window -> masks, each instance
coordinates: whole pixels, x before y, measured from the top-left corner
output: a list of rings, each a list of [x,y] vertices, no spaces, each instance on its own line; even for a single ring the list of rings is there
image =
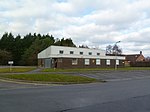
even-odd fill
[[[57,62],[60,62],[61,64],[62,60],[61,58],[57,60],[59,61]]]
[[[96,59],[96,65],[100,65],[100,59]]]
[[[83,55],[83,52],[80,52],[80,55]]]
[[[110,65],[110,60],[106,60],[106,65]]]
[[[74,52],[72,51],[70,51],[70,54],[74,54]]]
[[[60,49],[59,54],[63,54],[63,52],[65,51],[61,50]]]
[[[116,60],[116,65],[119,65],[119,60]]]
[[[97,53],[97,55],[100,55],[100,53]]]
[[[90,63],[90,59],[85,59],[85,65],[89,65]]]
[[[72,59],[72,65],[77,65],[78,63],[78,59]]]
[[[92,52],[89,52],[89,55],[92,55]]]

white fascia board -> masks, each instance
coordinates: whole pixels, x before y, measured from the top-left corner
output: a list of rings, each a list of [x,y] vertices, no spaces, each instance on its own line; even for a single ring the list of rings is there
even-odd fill
[[[60,54],[58,55],[49,55],[49,58],[82,58],[86,59],[84,58],[94,59],[98,58],[99,59],[112,59],[125,60],[125,57],[123,56],[98,56],[94,55],[96,56],[82,55],[71,55],[73,56],[69,55],[67,55],[61,54],[63,55]]]
[[[105,56],[104,59],[114,59],[121,60],[125,60],[125,56]]]

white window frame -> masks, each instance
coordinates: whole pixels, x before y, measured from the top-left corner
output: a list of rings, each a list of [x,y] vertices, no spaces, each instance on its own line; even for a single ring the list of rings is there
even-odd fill
[[[106,61],[106,65],[110,65],[111,64],[110,59],[107,59]]]
[[[116,65],[119,65],[119,60],[116,60]]]
[[[96,65],[101,65],[101,60],[100,59],[96,59]]]
[[[74,58],[73,60],[72,58],[72,65],[77,65],[78,63],[78,59]]]
[[[84,64],[86,65],[90,65],[90,59],[84,59]]]

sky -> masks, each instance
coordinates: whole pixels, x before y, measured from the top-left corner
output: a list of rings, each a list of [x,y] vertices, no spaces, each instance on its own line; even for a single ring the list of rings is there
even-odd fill
[[[51,34],[56,38],[71,38],[77,46],[82,45],[87,45],[92,48],[94,47],[104,49],[109,45],[114,45],[118,41],[122,41],[117,44],[122,49],[124,54],[134,54],[134,53],[138,54],[141,50],[145,56],[150,56],[150,0],[0,0],[0,37],[6,32],[11,32],[15,35],[19,34],[23,36],[30,32],[32,33]]]

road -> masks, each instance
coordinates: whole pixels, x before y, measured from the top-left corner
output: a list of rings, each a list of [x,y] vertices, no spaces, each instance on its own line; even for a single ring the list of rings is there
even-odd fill
[[[124,80],[110,81],[106,83],[83,84],[75,85],[66,85],[58,86],[44,85],[32,85],[8,83],[4,82],[0,82],[0,112],[150,112],[150,78],[148,77],[142,77],[141,79],[133,78],[129,80]]]

